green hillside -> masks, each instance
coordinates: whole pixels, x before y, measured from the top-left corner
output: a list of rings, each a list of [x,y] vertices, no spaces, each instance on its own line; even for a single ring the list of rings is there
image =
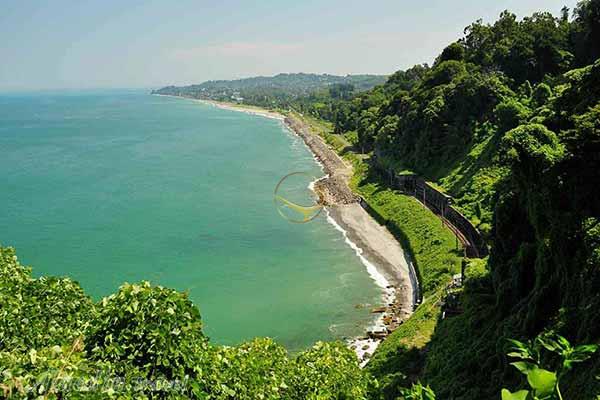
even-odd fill
[[[209,81],[199,84],[180,87],[170,86],[153,91],[154,94],[172,95],[219,101],[240,102],[253,105],[276,108],[286,108],[291,104],[301,99],[324,95],[336,97],[349,97],[354,93],[370,89],[377,85],[384,83],[387,77],[382,75],[353,75],[339,76],[327,74],[287,73],[268,77],[256,77],[234,80],[225,80]]]
[[[559,18],[543,12],[521,19],[505,11],[493,25],[476,22],[465,29],[465,36],[447,47],[431,66],[422,65],[394,74],[385,84],[346,101],[336,101],[331,118],[337,133],[357,138],[352,151],[371,155],[371,162],[398,172],[413,171],[454,197],[456,206],[487,236],[492,251],[488,261],[473,263],[467,270],[467,283],[460,295],[462,314],[442,320],[434,302],[425,302],[408,322],[386,340],[367,367],[383,385],[382,396],[392,399],[400,394],[400,387],[418,379],[430,385],[440,398],[470,399],[497,398],[502,387],[518,388],[521,383],[517,370],[511,367],[505,355],[509,338],[532,338],[543,332],[561,333],[575,343],[600,342],[600,327],[597,311],[600,299],[599,241],[600,127],[600,67],[598,42],[592,38],[600,32],[600,1],[581,1],[571,17],[565,8]],[[597,355],[586,366],[573,370],[563,384],[569,398],[594,399],[599,390],[600,359]],[[400,238],[421,239],[423,234],[404,222]],[[440,264],[432,259],[419,265],[420,276],[426,276]],[[391,195],[387,202],[407,205],[400,195]]]

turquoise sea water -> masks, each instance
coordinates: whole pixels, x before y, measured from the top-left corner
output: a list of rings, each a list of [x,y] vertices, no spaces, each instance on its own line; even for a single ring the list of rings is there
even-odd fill
[[[291,171],[307,171],[320,176],[320,170],[301,140],[286,130],[279,121],[216,108],[185,99],[152,96],[140,91],[86,91],[82,92],[0,95],[0,244],[16,247],[22,263],[32,266],[34,275],[56,275],[73,277],[96,300],[115,291],[121,283],[143,280],[188,292],[192,301],[200,308],[208,335],[217,343],[232,344],[257,336],[271,336],[293,351],[318,341],[360,335],[372,318],[367,308],[356,308],[357,304],[378,303],[380,292],[341,235],[322,215],[310,224],[291,224],[279,216],[273,204],[273,189],[279,178]]]

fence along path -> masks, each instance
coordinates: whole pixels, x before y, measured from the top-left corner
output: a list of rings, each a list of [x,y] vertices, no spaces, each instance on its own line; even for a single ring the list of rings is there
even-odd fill
[[[452,230],[465,249],[465,255],[470,258],[482,258],[488,255],[488,248],[481,234],[468,219],[452,206],[452,197],[445,194],[435,188],[429,184],[422,178],[415,174],[401,175],[395,173],[376,166],[378,171],[389,178],[389,182],[391,187],[415,198],[440,217],[442,221],[448,228]]]

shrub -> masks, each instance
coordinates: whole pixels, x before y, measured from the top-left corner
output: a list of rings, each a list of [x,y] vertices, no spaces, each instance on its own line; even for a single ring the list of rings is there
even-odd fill
[[[497,105],[494,111],[496,121],[501,132],[506,132],[515,128],[527,120],[530,114],[530,110],[516,99],[508,99]]]
[[[287,351],[272,340],[267,338],[262,339],[258,338],[235,347],[215,347],[213,351],[212,360],[206,384],[211,397],[229,399],[243,400],[266,399],[278,399],[285,398],[287,388],[288,370],[290,363],[287,357]]]
[[[202,365],[208,349],[207,339],[202,332],[202,325],[199,311],[184,294],[158,286],[152,286],[145,281],[139,284],[123,284],[117,293],[103,299],[98,305],[98,316],[91,326],[86,344],[90,359],[114,363],[116,373],[124,373],[133,368],[139,369],[143,376],[149,379],[166,377],[168,379],[183,379],[191,376],[202,377]]]
[[[552,95],[552,89],[548,85],[544,83],[539,83],[535,88],[532,95],[534,101],[538,107],[546,104]]]
[[[13,249],[0,247],[0,318],[2,322],[0,326],[0,350],[7,349],[14,351],[25,351],[31,348],[35,348],[58,345],[69,343],[81,335],[86,328],[93,313],[93,303],[77,283],[67,278],[44,277],[37,279],[31,279],[30,270],[20,265]]]
[[[293,363],[290,380],[289,399],[298,400],[343,399],[350,399],[357,400],[366,398],[368,388],[372,382],[366,372],[360,369],[356,355],[342,343],[331,343],[319,342],[311,348],[299,354]]]
[[[507,157],[518,171],[525,172],[531,172],[535,171],[542,172],[557,162],[564,156],[565,148],[559,141],[557,135],[542,125],[536,124],[529,124],[520,126],[508,132],[503,139],[503,144],[506,150]]]

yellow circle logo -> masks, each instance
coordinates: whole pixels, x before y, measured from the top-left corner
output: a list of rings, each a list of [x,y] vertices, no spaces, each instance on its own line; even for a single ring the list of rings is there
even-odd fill
[[[314,194],[307,196],[307,189],[311,188],[307,183],[309,180],[312,184],[318,179],[308,172],[293,172],[282,177],[274,189],[274,200],[278,213],[285,219],[293,223],[306,223],[311,221],[317,217],[321,212],[324,206],[316,199]],[[307,202],[306,197],[313,197],[313,204],[307,205],[300,204],[300,202]]]

